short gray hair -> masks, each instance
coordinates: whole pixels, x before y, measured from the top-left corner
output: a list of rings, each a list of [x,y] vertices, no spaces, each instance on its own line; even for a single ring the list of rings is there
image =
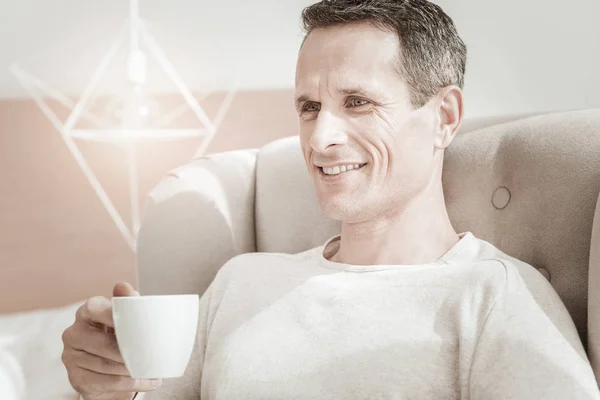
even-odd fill
[[[323,0],[304,9],[302,13],[302,22],[306,35],[304,39],[315,29],[353,23],[367,22],[381,29],[396,33],[400,41],[399,58],[399,72],[409,87],[411,104],[416,108],[420,108],[444,87],[455,84],[463,90],[467,51],[466,46],[458,34],[452,19],[437,5],[426,0]]]

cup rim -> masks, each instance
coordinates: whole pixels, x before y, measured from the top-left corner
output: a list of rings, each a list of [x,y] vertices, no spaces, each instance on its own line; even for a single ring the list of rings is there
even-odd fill
[[[151,295],[129,296],[116,296],[112,297],[112,300],[120,300],[124,299],[129,300],[152,299],[169,298],[178,298],[195,297],[199,297],[199,295],[197,294],[174,294],[170,295]]]

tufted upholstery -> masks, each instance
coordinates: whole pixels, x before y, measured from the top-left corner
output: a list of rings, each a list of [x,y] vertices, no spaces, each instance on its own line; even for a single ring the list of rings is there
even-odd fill
[[[517,116],[466,121],[446,153],[443,178],[446,201],[450,217],[457,231],[471,231],[478,237],[492,243],[505,252],[530,264],[549,279],[572,315],[598,378],[600,378],[600,202],[600,110],[583,110],[532,116]],[[144,219],[138,238],[138,267],[140,290],[144,294],[183,293],[203,293],[221,266],[234,255],[254,251],[295,253],[320,245],[340,230],[339,222],[330,220],[320,214],[310,176],[306,171],[297,135],[268,143],[264,148],[215,154],[198,159],[174,171],[150,194]]]

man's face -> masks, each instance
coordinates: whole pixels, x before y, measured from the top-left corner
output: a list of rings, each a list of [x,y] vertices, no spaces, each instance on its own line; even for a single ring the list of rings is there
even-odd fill
[[[376,217],[387,217],[399,212],[418,196],[433,178],[434,132],[436,115],[428,105],[416,110],[410,104],[408,88],[397,71],[399,52],[399,40],[395,34],[378,29],[368,24],[351,24],[324,29],[316,29],[308,36],[299,54],[296,73],[295,95],[300,127],[300,138],[303,154],[309,171],[312,175],[322,212],[334,219],[352,223],[370,220]],[[353,164],[365,165],[333,176],[326,172],[339,172],[345,168],[324,171],[320,166],[346,166]]]

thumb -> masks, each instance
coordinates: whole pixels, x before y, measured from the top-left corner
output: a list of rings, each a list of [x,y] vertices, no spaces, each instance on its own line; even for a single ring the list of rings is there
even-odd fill
[[[114,286],[113,291],[113,297],[134,296],[138,296],[141,294],[135,290],[129,283],[125,282],[119,282]]]

